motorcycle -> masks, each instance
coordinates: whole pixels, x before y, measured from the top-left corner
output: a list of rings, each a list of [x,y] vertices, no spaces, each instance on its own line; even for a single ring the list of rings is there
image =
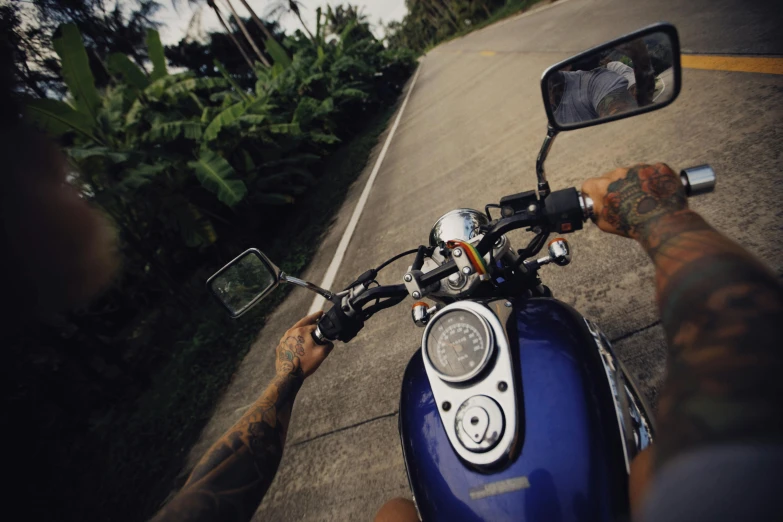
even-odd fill
[[[315,342],[351,341],[374,314],[412,297],[412,323],[424,328],[421,345],[405,369],[400,395],[399,430],[409,484],[421,520],[435,520],[615,520],[628,518],[628,479],[631,460],[655,440],[655,423],[649,406],[598,325],[555,298],[539,277],[542,266],[566,266],[573,258],[566,238],[547,239],[553,233],[564,235],[576,232],[593,216],[593,201],[573,187],[551,192],[543,166],[557,133],[638,115],[667,106],[678,97],[681,81],[678,32],[672,25],[661,23],[628,34],[553,65],[542,75],[541,88],[549,126],[536,163],[537,189],[507,196],[479,211],[462,207],[445,214],[433,225],[428,244],[402,253],[363,274],[344,290],[335,293],[281,272],[260,250],[248,249],[210,278],[207,286],[233,317],[238,317],[283,282],[309,288],[333,304],[321,318],[313,335]],[[688,196],[713,190],[716,175],[708,165],[684,169],[680,175]],[[597,95],[590,83],[626,88],[616,99],[626,99],[626,107],[577,106],[580,98]],[[402,256],[416,256],[398,284],[382,286],[375,281],[379,271]],[[521,228],[534,235],[525,248],[514,249],[506,234]],[[546,255],[535,257],[546,247]]]

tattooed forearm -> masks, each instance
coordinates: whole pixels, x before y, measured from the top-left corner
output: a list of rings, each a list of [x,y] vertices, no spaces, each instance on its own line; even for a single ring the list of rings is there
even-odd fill
[[[625,177],[609,184],[600,217],[618,232],[639,240],[655,264],[657,292],[663,325],[669,344],[667,376],[661,395],[658,412],[659,434],[656,458],[659,464],[691,447],[722,442],[766,442],[783,440],[783,365],[781,361],[783,313],[783,289],[778,278],[740,247],[717,232],[695,213],[690,211],[678,177],[666,165],[640,165],[629,169]]]
[[[633,96],[625,89],[620,89],[611,92],[602,98],[596,107],[596,111],[601,118],[606,117],[627,112],[637,108],[637,103]]]
[[[183,520],[194,521],[246,521],[251,519],[273,479],[280,463],[294,399],[304,379],[300,358],[305,355],[305,338],[301,335],[293,335],[284,338],[277,347],[276,376],[261,396],[235,425],[215,443],[196,466],[182,490],[156,517],[155,521]]]

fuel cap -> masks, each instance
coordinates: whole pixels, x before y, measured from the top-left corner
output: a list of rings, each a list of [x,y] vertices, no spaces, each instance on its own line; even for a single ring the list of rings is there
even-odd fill
[[[486,452],[495,447],[502,437],[504,429],[504,417],[501,409],[497,403],[489,397],[482,395],[477,395],[466,400],[458,409],[455,419],[455,430],[459,441],[467,449],[474,452]]]

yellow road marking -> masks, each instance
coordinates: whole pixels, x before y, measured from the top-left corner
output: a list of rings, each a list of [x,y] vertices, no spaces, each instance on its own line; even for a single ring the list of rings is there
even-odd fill
[[[766,57],[703,55],[697,55],[681,54],[681,63],[683,68],[709,70],[744,72],[783,75],[783,57]],[[433,54],[441,53],[470,54],[477,51],[453,50],[441,49],[433,52]],[[495,56],[498,51],[485,50],[477,52],[482,56]]]
[[[729,71],[774,74],[780,75],[783,74],[783,58],[771,57],[748,57],[726,56],[702,55],[689,55],[683,54],[681,57],[681,63],[683,68],[697,69]]]

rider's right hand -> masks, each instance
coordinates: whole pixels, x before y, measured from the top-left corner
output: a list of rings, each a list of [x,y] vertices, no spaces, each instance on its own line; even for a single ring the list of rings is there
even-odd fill
[[[640,164],[627,168],[619,168],[605,174],[601,177],[589,179],[583,184],[582,192],[593,199],[595,221],[602,230],[619,235],[636,239],[643,243],[647,241],[654,225],[663,218],[689,212],[686,194],[679,176],[669,167],[661,162],[653,165]]]

